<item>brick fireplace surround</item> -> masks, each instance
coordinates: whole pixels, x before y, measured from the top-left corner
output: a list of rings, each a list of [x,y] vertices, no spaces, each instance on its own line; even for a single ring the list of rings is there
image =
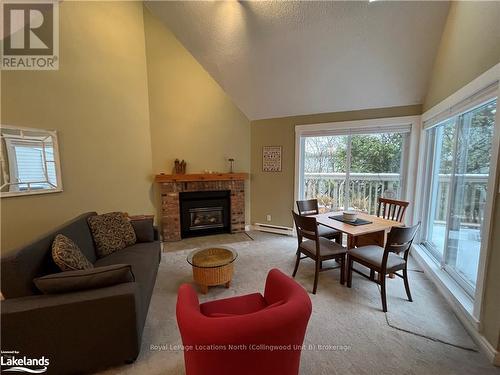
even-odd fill
[[[175,175],[157,175],[155,181],[160,184],[161,204],[161,229],[164,241],[177,241],[181,240],[181,229],[180,208],[179,193],[184,192],[207,191],[215,191],[230,190],[230,216],[231,234],[245,231],[245,197],[244,180],[249,176],[245,173],[235,173],[233,174],[197,174]]]

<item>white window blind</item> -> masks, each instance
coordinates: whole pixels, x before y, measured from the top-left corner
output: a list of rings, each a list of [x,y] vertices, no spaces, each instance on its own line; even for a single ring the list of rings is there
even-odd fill
[[[56,185],[56,170],[53,155],[53,150],[50,146],[45,148],[45,153],[47,160],[44,160],[44,150],[42,146],[38,146],[22,143],[24,142],[12,142],[11,146],[14,152],[16,163],[16,170],[12,171],[16,181],[14,182],[25,183],[34,183],[31,188],[48,188],[46,181],[50,182],[52,185]]]
[[[39,148],[20,146],[14,146],[16,157],[18,169],[18,173],[17,175],[19,182],[37,182],[46,180],[45,176],[43,158],[41,149]]]

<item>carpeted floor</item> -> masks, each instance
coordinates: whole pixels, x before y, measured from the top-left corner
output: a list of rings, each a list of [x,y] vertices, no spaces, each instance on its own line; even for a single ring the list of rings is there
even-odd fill
[[[249,241],[253,239],[249,233],[245,232],[244,233],[226,234],[220,234],[202,237],[196,237],[185,239],[181,241],[169,242],[163,242],[163,252],[175,252],[181,250],[189,250],[200,247],[207,246],[208,243],[211,246],[230,244]]]
[[[300,374],[500,374],[500,370],[491,365],[477,347],[433,285],[412,261],[410,276],[410,285],[414,299],[413,303],[407,302],[402,281],[398,278],[388,281],[388,315],[382,312],[378,286],[354,273],[352,289],[339,285],[339,270],[324,272],[320,276],[317,295],[310,294],[313,310],[304,342],[309,349],[302,352]],[[186,250],[172,251],[167,243],[163,255],[144,333],[141,354],[134,364],[109,369],[102,374],[184,374],[183,353],[175,346],[181,344],[175,316],[176,291],[180,284],[192,282],[191,269],[185,258],[192,248],[217,244],[228,244],[240,253],[235,265],[235,275],[230,288],[211,287],[207,295],[200,295],[200,302],[250,293],[257,291],[263,292],[265,278],[268,270],[275,267],[288,274],[293,270],[296,238],[255,232],[251,232],[247,238],[231,235],[207,237],[183,241],[175,246]],[[314,266],[311,260],[302,260],[295,279],[308,290],[312,289]],[[338,348],[335,350],[319,350],[319,344]]]

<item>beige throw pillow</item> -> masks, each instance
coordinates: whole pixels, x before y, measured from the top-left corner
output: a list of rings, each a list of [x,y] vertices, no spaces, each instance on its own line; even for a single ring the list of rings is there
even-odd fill
[[[57,266],[63,271],[84,270],[92,269],[93,265],[85,256],[74,242],[69,238],[61,234],[57,234],[52,244],[52,257]]]
[[[116,251],[132,245],[136,243],[136,235],[133,228],[125,214],[120,212],[113,212],[100,215],[92,216],[88,218],[88,223],[92,233],[96,247],[98,257],[103,257]]]

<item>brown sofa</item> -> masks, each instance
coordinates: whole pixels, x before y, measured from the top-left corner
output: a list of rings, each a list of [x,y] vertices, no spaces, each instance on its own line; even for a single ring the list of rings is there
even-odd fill
[[[142,334],[161,256],[160,244],[156,229],[153,242],[140,242],[98,260],[90,230],[87,223],[87,217],[97,214],[92,212],[83,214],[31,243],[9,253],[1,258],[1,290],[5,300],[1,302],[1,350],[6,351],[17,351],[19,356],[34,358],[44,357],[49,359],[48,373],[60,374],[89,372],[100,368],[134,361],[139,354]],[[44,275],[60,272],[51,257],[51,243],[58,232],[73,240],[95,267],[116,264],[130,264],[136,281],[122,283],[107,287],[60,294],[41,294],[34,285],[33,279]]]

